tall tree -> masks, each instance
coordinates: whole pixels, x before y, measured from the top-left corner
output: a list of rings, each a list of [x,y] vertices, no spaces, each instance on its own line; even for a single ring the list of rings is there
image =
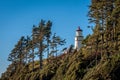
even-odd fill
[[[44,52],[46,48],[45,39],[46,36],[48,42],[50,37],[51,32],[50,29],[51,31],[51,26],[52,26],[50,21],[48,21],[48,22],[45,26],[45,21],[43,20],[42,19],[40,23],[37,28],[36,25],[33,29],[34,36],[35,40],[35,44],[40,47],[39,48],[39,49],[38,53],[40,65],[40,69],[42,69],[42,64],[43,60],[42,62],[43,55],[43,51]]]
[[[102,49],[101,50],[103,50],[103,48],[104,50],[103,45],[105,45],[106,42],[106,48],[107,48],[111,45],[108,45],[108,41],[110,40],[113,41],[114,35],[115,29],[114,31],[114,26],[112,17],[112,13],[115,7],[114,2],[116,1],[114,0],[92,0],[92,4],[90,6],[90,10],[88,14],[90,18],[89,20],[91,20],[89,21],[95,23],[95,25],[99,25],[100,26],[99,33],[97,34],[101,35],[98,39],[100,38],[101,39],[102,47],[101,45]],[[111,43],[112,45],[115,43]],[[102,53],[103,51],[100,52]]]
[[[15,67],[14,69],[16,70],[17,66],[17,48],[15,46],[14,48],[8,56],[8,61],[12,62],[11,65],[12,63],[14,68]]]
[[[25,37],[23,35],[18,42],[17,46],[16,44],[17,49],[17,53],[18,53],[17,57],[19,61],[20,64],[23,64],[24,62],[25,56],[24,52],[25,44],[24,40],[25,42]]]
[[[15,46],[15,47],[11,52],[8,57],[8,60],[15,64],[16,66],[16,63],[20,65],[22,65],[26,62],[24,62],[25,58],[24,50],[25,48],[25,44],[24,40],[25,42],[25,37],[23,35],[18,42]]]
[[[25,47],[24,48],[24,53],[26,60],[25,59],[26,65],[28,63],[28,59],[30,50],[30,46],[29,48],[30,44],[29,45],[30,41],[30,37],[28,36],[27,36],[24,43]]]
[[[51,55],[55,53],[55,54],[57,58],[58,50],[58,46],[60,45],[61,46],[65,44],[66,43],[65,39],[61,39],[60,36],[56,36],[56,33],[54,33],[54,34],[51,41],[51,45],[50,45],[52,50],[51,51],[50,55],[51,53]]]
[[[115,47],[117,51],[118,49],[118,37],[120,34],[120,25],[119,27],[120,23],[120,0],[115,0],[114,5],[114,9],[112,13],[112,20],[111,21],[113,24],[114,30],[113,28],[114,32],[114,39],[116,43]]]
[[[50,39],[51,35],[52,31],[51,33],[52,22],[50,20],[46,23],[45,28],[45,32],[46,30],[45,35],[47,43],[47,59],[49,56],[49,52],[50,54],[49,50],[50,46]]]

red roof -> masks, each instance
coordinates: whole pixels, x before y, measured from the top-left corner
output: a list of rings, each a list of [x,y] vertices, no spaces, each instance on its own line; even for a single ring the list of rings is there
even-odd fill
[[[78,28],[76,31],[82,31],[82,30],[79,25]]]

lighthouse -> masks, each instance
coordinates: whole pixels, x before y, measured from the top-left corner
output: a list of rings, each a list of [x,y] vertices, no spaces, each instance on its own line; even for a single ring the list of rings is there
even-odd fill
[[[77,30],[76,29],[75,41],[75,49],[79,50],[82,46],[82,42],[83,38],[82,34],[82,30],[79,26]]]

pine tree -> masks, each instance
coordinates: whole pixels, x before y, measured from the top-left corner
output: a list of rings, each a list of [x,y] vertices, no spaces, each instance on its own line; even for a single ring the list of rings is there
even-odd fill
[[[91,20],[89,21],[95,23],[95,25],[99,25],[99,30],[95,33],[93,34],[97,34],[99,35],[98,39],[95,40],[99,40],[100,38],[100,43],[102,43],[98,46],[101,46],[101,54],[103,54],[105,50],[106,52],[111,48],[109,47],[114,47],[110,45],[114,45],[114,42],[110,42],[116,40],[114,37],[115,37],[115,31],[116,33],[115,29],[116,30],[114,26],[114,21],[112,15],[113,11],[115,7],[115,0],[92,0],[92,4],[90,6],[90,10],[88,14],[90,18],[89,20]],[[105,45],[105,49],[104,48]]]
[[[24,40],[25,42],[25,37],[23,35],[18,42],[15,46],[15,47],[11,52],[8,57],[8,61],[11,61],[13,65],[14,64],[16,69],[16,66],[17,68],[19,64],[21,68],[21,65],[24,65],[25,63],[24,59],[25,60],[24,48],[25,50],[25,44]]]
[[[57,58],[58,55],[58,46],[60,45],[61,46],[65,44],[66,42],[64,38],[63,40],[59,37],[61,36],[56,36],[56,34],[55,32],[52,38],[50,46],[52,50],[51,49],[50,55],[53,55],[51,54],[56,55]]]
[[[23,35],[18,42],[17,46],[16,44],[17,50],[17,55],[18,53],[17,57],[21,66],[23,64],[26,62],[24,62],[25,56],[24,51],[25,47],[25,43],[24,40],[25,42],[25,37]]]
[[[114,29],[113,28],[114,32],[114,37],[113,37],[116,43],[115,42],[116,46],[115,44],[115,49],[118,50],[118,38],[120,34],[120,25],[119,27],[120,23],[120,0],[116,0],[114,4],[114,9],[112,13],[112,21]]]
[[[43,53],[47,47],[45,42],[45,38],[46,36],[48,40],[49,40],[51,32],[50,29],[51,31],[51,23],[49,20],[48,24],[45,25],[45,21],[43,20],[42,19],[40,23],[37,28],[36,25],[33,29],[33,35],[34,33],[33,37],[35,38],[35,45],[40,47],[38,47],[39,49],[38,53],[40,65],[40,69],[42,69],[42,64],[43,60],[42,62],[43,58]]]
[[[45,35],[47,43],[46,46],[47,44],[47,58],[49,58],[49,55],[50,51],[49,53],[50,43],[51,32],[52,33],[51,31],[52,23],[50,20],[46,23],[45,28],[45,32],[46,30]]]
[[[26,38],[24,43],[25,47],[24,49],[24,53],[26,60],[25,59],[26,65],[28,63],[28,59],[30,50],[29,44],[30,40],[30,37],[28,35],[27,38]]]
[[[10,63],[13,64],[14,69],[16,70],[17,66],[17,62],[18,64],[17,59],[17,48],[15,47],[11,52],[8,57],[8,61],[12,62]]]

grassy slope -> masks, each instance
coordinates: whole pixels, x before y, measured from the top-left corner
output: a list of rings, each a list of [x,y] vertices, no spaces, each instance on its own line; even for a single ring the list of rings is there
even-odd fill
[[[95,56],[83,55],[82,56],[82,51],[80,51],[78,52],[61,56],[56,59],[57,58],[51,58],[49,62],[46,62],[46,60],[43,62],[45,63],[42,70],[39,70],[39,65],[37,61],[36,60],[34,72],[33,70],[32,72],[31,65],[30,63],[28,66],[25,66],[21,69],[18,68],[15,72],[10,75],[6,77],[2,77],[2,80],[117,80],[119,79],[120,69],[120,57],[119,53],[117,53],[113,55],[109,58],[108,59],[104,56],[99,62],[96,66],[93,62],[92,66],[88,67],[89,64],[90,66],[90,62],[94,61]],[[7,72],[8,71],[4,72],[7,73]]]

